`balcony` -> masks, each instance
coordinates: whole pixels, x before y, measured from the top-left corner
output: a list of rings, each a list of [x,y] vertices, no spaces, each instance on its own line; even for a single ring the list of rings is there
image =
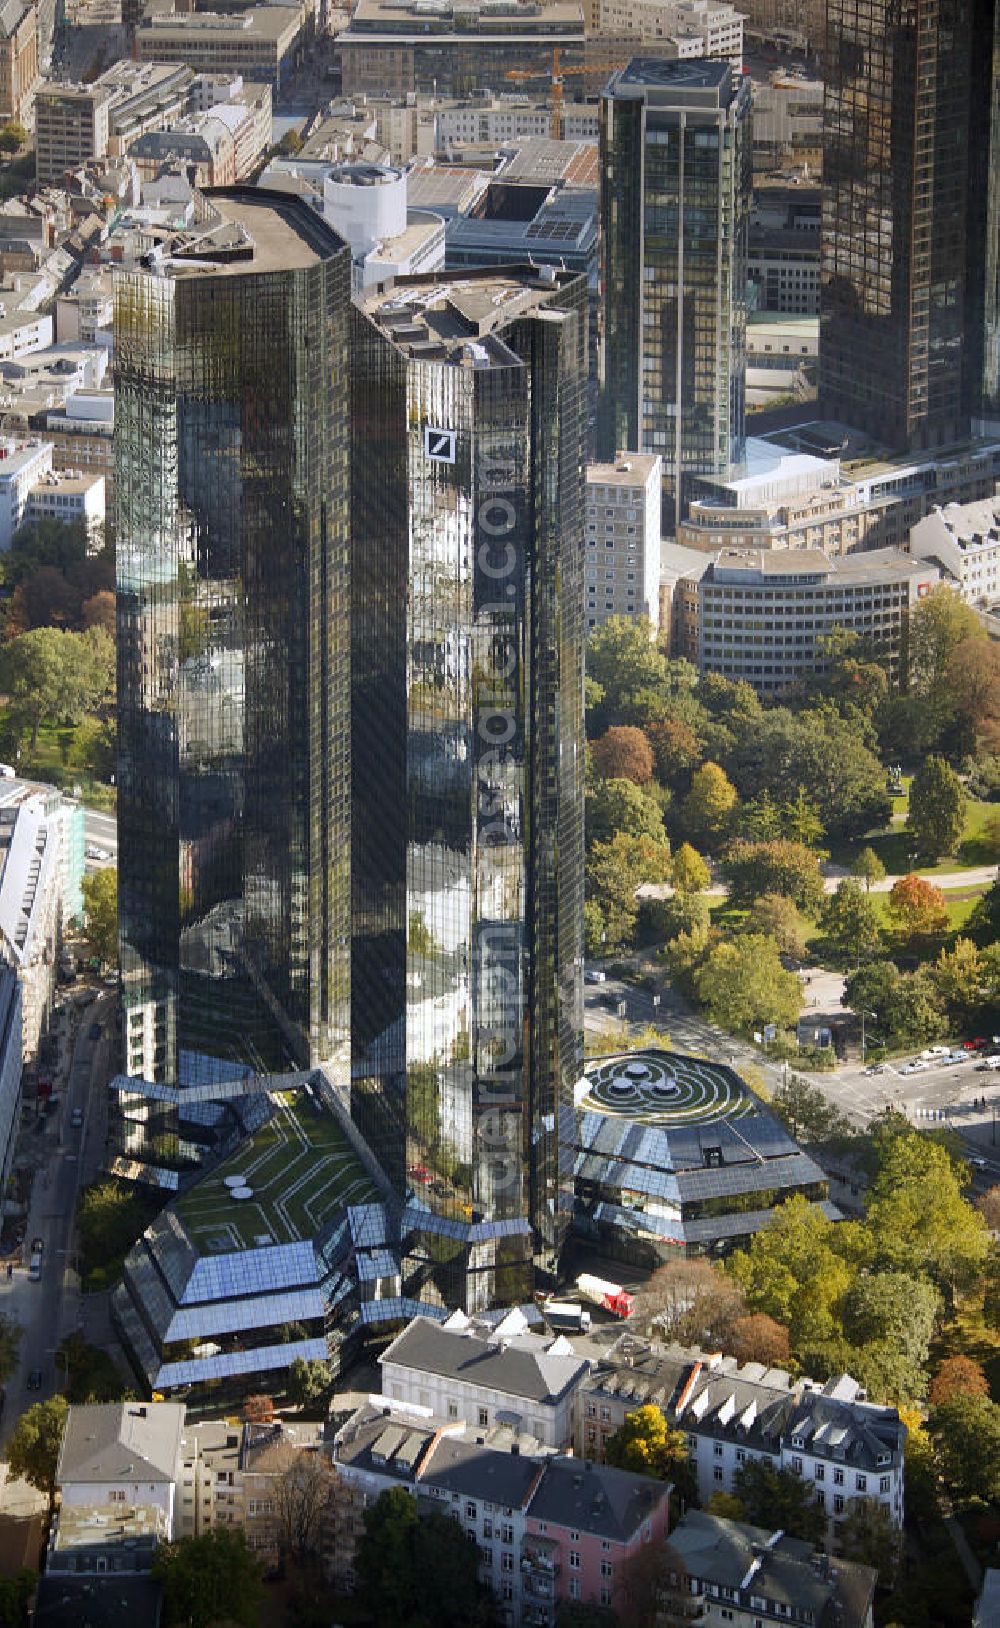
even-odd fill
[[[540,1536],[533,1535],[522,1539],[521,1556],[521,1570],[526,1579],[533,1577],[551,1582],[559,1573],[559,1544],[555,1540]]]

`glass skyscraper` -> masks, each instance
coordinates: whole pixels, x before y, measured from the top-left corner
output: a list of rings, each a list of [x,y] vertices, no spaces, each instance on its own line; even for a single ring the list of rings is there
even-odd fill
[[[340,1059],[348,1081],[350,750],[347,365],[350,253],[338,237],[303,202],[248,187],[207,193],[210,219],[153,251],[147,265],[116,275],[115,338],[119,766],[118,770],[120,944],[126,1073],[181,1086],[212,1073],[212,1059],[269,1067]]]
[[[529,1296],[535,1270],[551,1273],[571,1215],[573,1087],[582,1072],[583,687],[583,521],[587,364],[586,282],[579,276],[544,268],[401,278],[353,311],[352,602],[353,762],[353,1117],[403,1198],[403,1296],[474,1309]]]
[[[996,139],[997,49],[992,5],[965,0],[829,0],[824,102],[824,204],[820,347],[820,392],[824,411],[898,448],[930,449],[962,437],[996,366]],[[983,352],[987,328],[992,327],[993,364]]]
[[[601,271],[602,317],[598,451],[608,461],[621,449],[662,455],[664,524],[671,529],[694,495],[692,477],[723,473],[742,457],[745,433],[747,251],[752,167],[749,82],[720,60],[668,61],[638,58],[612,78],[601,100]]]

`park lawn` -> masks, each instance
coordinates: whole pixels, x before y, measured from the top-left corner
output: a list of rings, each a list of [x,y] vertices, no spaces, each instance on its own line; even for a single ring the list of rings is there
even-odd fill
[[[996,862],[997,855],[981,841],[988,821],[1000,814],[1000,808],[997,804],[970,799],[962,841],[956,853],[942,858],[934,865],[920,864],[915,866],[920,875],[932,877]],[[834,862],[849,867],[863,847],[871,847],[881,860],[889,875],[906,875],[913,867],[913,849],[911,836],[902,826],[892,826],[860,838],[831,844],[831,857]],[[894,807],[901,802],[905,807],[906,799],[893,799]]]
[[[942,1326],[931,1343],[930,1362],[933,1367],[947,1357],[958,1355],[970,1357],[981,1365],[989,1383],[992,1398],[1000,1403],[1000,1331],[989,1328],[983,1320],[981,1302],[970,1301],[961,1306],[955,1318]]]
[[[83,798],[94,806],[113,808],[115,804],[115,788],[97,777],[89,767],[79,762],[74,748],[79,732],[98,730],[105,720],[94,714],[88,714],[79,725],[72,727],[48,724],[41,726],[34,749],[25,740],[18,755],[8,741],[0,751],[25,779],[55,785],[70,793],[79,785]],[[0,706],[0,740],[4,736],[8,709]]]

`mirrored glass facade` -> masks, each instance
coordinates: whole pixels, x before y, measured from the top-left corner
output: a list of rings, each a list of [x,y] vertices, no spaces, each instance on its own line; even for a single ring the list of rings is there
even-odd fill
[[[582,1069],[583,683],[583,482],[587,368],[586,280],[546,269],[401,279],[353,313],[353,1117],[406,1203],[402,1295],[472,1310],[528,1297],[535,1268],[551,1272],[569,1221],[572,1198],[572,1089]]]
[[[601,101],[602,330],[598,452],[609,461],[622,449],[662,455],[664,527],[671,529],[694,495],[691,476],[723,473],[742,457],[745,435],[747,255],[752,162],[750,85],[725,62],[637,60],[613,77]]]
[[[116,277],[115,336],[119,764],[120,941],[126,1073],[172,1084],[198,1076],[215,1056],[269,1066],[341,1059],[346,1082],[349,1020],[349,661],[347,355],[350,253],[316,215],[297,200],[235,187],[207,195],[214,218],[157,251],[152,265]]]
[[[959,438],[967,432],[972,373],[981,374],[984,311],[985,197],[989,187],[990,97],[993,44],[992,6],[976,8],[969,0],[829,0],[824,109],[824,206],[821,295],[820,388],[824,411],[896,448],[931,448]],[[972,227],[968,215],[970,187],[984,199],[984,211]]]
[[[976,0],[972,33],[973,45],[971,101],[977,138],[970,142],[967,248],[968,263],[967,396],[974,427],[991,436],[1000,431],[1000,9],[994,0]]]

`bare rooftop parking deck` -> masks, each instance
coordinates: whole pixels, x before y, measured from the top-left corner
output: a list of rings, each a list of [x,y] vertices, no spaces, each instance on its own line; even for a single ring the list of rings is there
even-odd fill
[[[206,1252],[245,1250],[315,1237],[339,1209],[376,1200],[380,1197],[333,1117],[321,1107],[313,1106],[305,1092],[277,1092],[270,1094],[275,1111],[266,1123],[178,1201],[175,1209],[195,1244]]]
[[[207,190],[205,194],[220,220],[178,235],[167,245],[168,270],[171,277],[235,275],[302,269],[332,257],[345,245],[311,208],[296,197],[249,188]]]

